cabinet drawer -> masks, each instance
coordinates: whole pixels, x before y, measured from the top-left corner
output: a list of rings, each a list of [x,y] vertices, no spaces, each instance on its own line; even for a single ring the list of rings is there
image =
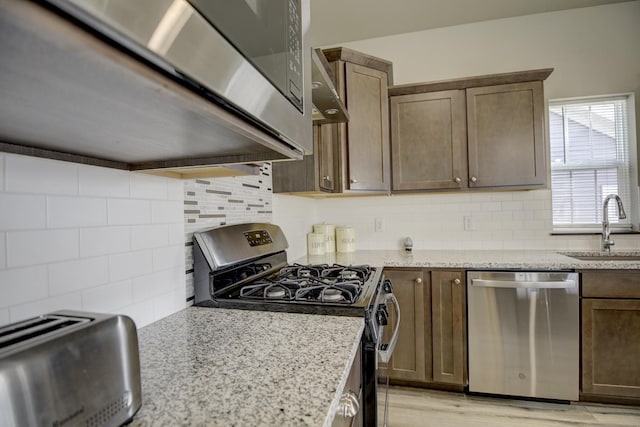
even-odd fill
[[[587,298],[640,298],[640,271],[636,270],[605,270],[601,271],[582,271],[582,297]]]

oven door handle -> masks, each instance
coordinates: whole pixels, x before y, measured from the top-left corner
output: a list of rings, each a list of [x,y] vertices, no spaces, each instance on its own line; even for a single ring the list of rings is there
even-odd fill
[[[384,363],[388,363],[396,345],[399,332],[400,322],[400,309],[398,301],[393,293],[391,293],[386,295],[383,304],[386,305],[390,301],[392,302],[394,307],[396,318],[394,330],[391,338],[388,344],[380,343],[378,349],[378,353],[380,360]]]

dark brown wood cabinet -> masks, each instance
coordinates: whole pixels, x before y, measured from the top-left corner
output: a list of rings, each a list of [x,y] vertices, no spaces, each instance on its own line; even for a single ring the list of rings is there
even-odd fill
[[[468,182],[469,188],[522,187],[540,187],[545,185],[546,179],[544,132],[544,110],[542,81],[518,83],[470,88],[466,90],[467,100],[467,110],[469,178]]]
[[[316,192],[335,193],[388,193],[390,189],[390,157],[388,87],[392,80],[392,64],[388,61],[343,48],[334,48],[323,51],[336,78],[336,88],[345,104],[350,118],[348,123],[318,125],[314,126],[314,153],[301,161],[274,162],[272,167],[273,181],[273,192],[278,193],[312,193]]]
[[[392,154],[392,190],[444,189],[460,189],[467,178],[466,145],[466,125],[465,94],[464,90],[451,90],[390,97]]]
[[[399,268],[385,268],[385,277],[391,280],[394,292],[399,302],[401,315],[400,332],[395,350],[388,366],[380,368],[381,377],[388,376],[391,382],[397,383],[462,391],[467,382],[466,365],[466,309],[464,279],[464,272],[455,270],[435,270]]]
[[[620,271],[582,271],[582,371],[580,399],[608,403],[640,403],[640,271]]]
[[[441,384],[466,385],[466,379],[466,304],[464,274],[460,271],[431,271],[431,284],[432,296],[431,300],[433,369],[433,381]]]
[[[394,86],[389,89],[390,101],[393,191],[422,191],[452,189],[528,189],[545,187],[546,181],[546,162],[544,132],[543,80],[549,76],[553,69],[545,69],[468,78],[448,81]]]
[[[398,300],[400,308],[400,326],[398,340],[391,359],[387,366],[381,367],[380,372],[381,376],[389,375],[390,379],[421,383],[431,382],[432,378],[431,359],[431,320],[430,316],[431,306],[431,297],[428,271],[420,269],[384,269],[385,277],[392,282],[394,294]],[[390,313],[391,318],[389,324],[393,325],[395,321],[395,313]],[[390,328],[386,328],[385,340],[389,339]]]

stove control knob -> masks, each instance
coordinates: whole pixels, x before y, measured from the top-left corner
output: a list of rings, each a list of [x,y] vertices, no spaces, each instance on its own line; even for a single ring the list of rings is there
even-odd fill
[[[389,314],[387,306],[382,304],[378,306],[378,307],[376,315],[377,320],[377,324],[381,326],[385,326],[388,324]]]
[[[346,418],[352,418],[356,416],[360,408],[359,400],[356,394],[351,391],[349,391],[341,396],[339,403],[338,413],[341,417]]]
[[[386,293],[392,293],[392,289],[393,289],[391,281],[387,279],[388,280],[385,280],[383,284],[383,288]]]

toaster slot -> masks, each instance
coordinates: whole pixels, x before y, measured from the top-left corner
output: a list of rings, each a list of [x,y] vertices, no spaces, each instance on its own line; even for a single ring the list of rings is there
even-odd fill
[[[44,316],[35,318],[0,329],[0,350],[4,349],[10,346],[43,336],[91,321],[89,318],[74,318],[62,316]]]

